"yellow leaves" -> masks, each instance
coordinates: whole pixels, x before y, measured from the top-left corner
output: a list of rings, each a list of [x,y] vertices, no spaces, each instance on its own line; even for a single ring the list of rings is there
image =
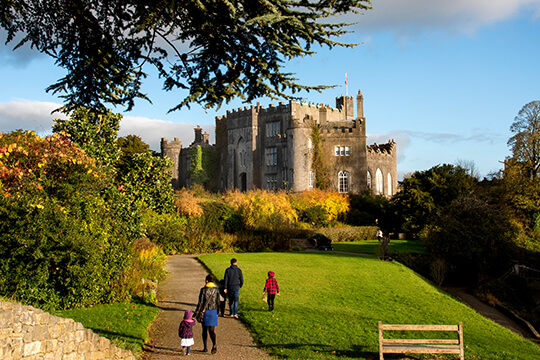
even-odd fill
[[[30,204],[30,207],[41,209],[45,208],[44,207],[43,205],[39,204]]]

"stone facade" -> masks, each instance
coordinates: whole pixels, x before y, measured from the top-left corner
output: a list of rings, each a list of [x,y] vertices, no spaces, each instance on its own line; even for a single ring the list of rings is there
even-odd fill
[[[124,360],[136,360],[135,356],[129,351],[118,348],[107,339],[99,336],[73,320],[54,316],[35,308],[11,302],[0,302],[0,359],[7,360],[23,359],[28,360],[103,360],[107,359]]]
[[[215,178],[215,187],[221,190],[236,188],[245,191],[258,188],[275,190],[284,189],[295,191],[309,190],[314,184],[315,175],[312,168],[313,154],[312,130],[315,125],[320,129],[324,161],[328,168],[333,189],[346,193],[360,193],[370,188],[373,194],[391,196],[397,191],[397,171],[396,144],[393,140],[386,144],[366,146],[366,122],[363,110],[363,95],[359,92],[356,97],[357,117],[354,116],[354,102],[352,97],[343,96],[336,99],[336,107],[295,101],[267,108],[257,105],[229,111],[223,117],[216,117],[216,141],[215,150],[218,154],[219,169]],[[181,179],[179,186],[189,186],[188,166],[180,165],[177,178]],[[178,150],[178,154],[169,155],[162,139],[162,155],[182,164],[181,160],[184,149]],[[193,145],[197,144],[197,138]]]

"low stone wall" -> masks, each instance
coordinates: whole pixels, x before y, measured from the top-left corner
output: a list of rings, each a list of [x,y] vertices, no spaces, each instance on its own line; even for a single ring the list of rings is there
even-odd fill
[[[118,348],[107,339],[99,336],[90,330],[85,328],[74,320],[57,317],[38,309],[16,303],[0,301],[0,359],[7,360],[17,359],[32,360],[75,360],[79,359],[88,360],[114,359],[119,360],[135,360],[134,355],[129,351]]]

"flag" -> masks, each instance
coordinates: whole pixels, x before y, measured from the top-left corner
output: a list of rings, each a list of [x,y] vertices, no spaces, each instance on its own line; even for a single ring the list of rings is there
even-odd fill
[[[348,84],[347,72],[345,75],[345,85],[349,85]]]

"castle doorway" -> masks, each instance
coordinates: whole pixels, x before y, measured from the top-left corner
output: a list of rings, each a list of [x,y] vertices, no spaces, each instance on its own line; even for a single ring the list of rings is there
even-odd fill
[[[239,180],[240,186],[240,190],[243,192],[247,191],[247,176],[245,172],[244,172],[239,175],[240,181]]]

